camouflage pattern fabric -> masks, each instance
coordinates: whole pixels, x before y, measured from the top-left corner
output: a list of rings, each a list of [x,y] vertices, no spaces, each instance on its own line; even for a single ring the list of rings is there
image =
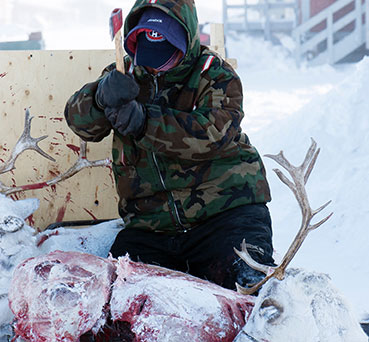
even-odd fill
[[[216,214],[244,204],[263,203],[270,201],[270,194],[263,164],[258,152],[251,144],[246,134],[241,131],[240,124],[243,117],[243,97],[240,79],[231,66],[206,47],[200,46],[197,16],[194,2],[189,0],[172,1],[164,0],[152,1],[138,0],[125,20],[124,31],[125,36],[135,26],[143,9],[150,6],[159,8],[180,22],[188,33],[189,49],[180,64],[167,72],[154,76],[141,67],[131,68],[132,73],[141,89],[137,100],[144,105],[147,116],[146,124],[143,136],[136,140],[131,136],[123,136],[114,131],[113,146],[113,169],[119,197],[119,211],[127,226],[164,232],[185,231]],[[67,121],[72,130],[84,140],[98,142],[109,134],[112,129],[101,108],[95,103],[94,96],[99,79],[86,85],[69,99],[65,111]],[[126,70],[130,69],[132,62],[127,55],[125,61]],[[104,70],[101,77],[114,68],[113,63]]]

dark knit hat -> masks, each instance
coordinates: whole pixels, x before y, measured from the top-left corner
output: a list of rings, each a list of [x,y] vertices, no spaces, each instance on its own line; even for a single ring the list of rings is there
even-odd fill
[[[187,49],[187,33],[183,26],[176,20],[157,8],[150,8],[144,11],[138,23],[128,34],[125,39],[124,46],[126,51],[134,60],[136,65],[140,65],[149,66],[154,68],[158,68],[169,63],[177,54],[179,49],[185,56]]]

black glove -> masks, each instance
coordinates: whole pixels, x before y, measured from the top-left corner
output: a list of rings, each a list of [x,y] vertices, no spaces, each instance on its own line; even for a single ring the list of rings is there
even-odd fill
[[[113,128],[119,132],[123,136],[129,135],[133,135],[136,139],[140,138],[143,133],[145,125],[146,114],[143,105],[134,100],[124,104],[117,108],[106,107],[104,111],[107,118],[110,122]]]
[[[138,96],[139,92],[139,87],[134,79],[131,75],[123,74],[115,69],[112,71],[99,82],[95,97],[95,99],[99,107],[103,109],[106,107],[116,108],[134,99]]]

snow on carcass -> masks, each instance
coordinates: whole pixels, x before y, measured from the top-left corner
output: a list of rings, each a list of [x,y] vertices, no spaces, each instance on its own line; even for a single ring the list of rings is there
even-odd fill
[[[30,342],[48,341],[53,342],[76,342],[82,334],[92,329],[97,332],[105,323],[107,310],[106,305],[109,301],[111,285],[114,280],[115,268],[113,261],[84,253],[55,251],[46,255],[27,259],[15,269],[9,293],[9,304],[15,316],[14,330],[17,335]]]
[[[257,298],[254,309],[245,326],[236,338],[234,342],[283,342],[288,341],[301,342],[367,342],[368,338],[364,333],[356,319],[353,310],[336,288],[332,284],[329,277],[325,274],[305,271],[301,269],[288,269],[284,280],[271,279],[263,286]]]
[[[45,254],[56,250],[71,251],[76,251],[96,255],[102,257],[107,257],[118,232],[125,227],[122,219],[117,219],[88,227],[75,229],[60,227],[52,230],[48,230],[38,234],[37,237],[37,245],[44,255]]]
[[[170,270],[156,266],[133,262],[127,256],[119,259],[117,269],[117,278],[113,286],[112,295],[110,303],[112,321],[122,321],[130,323],[131,329],[135,336],[135,341],[181,342],[194,341],[201,342],[232,341],[243,326],[253,307],[254,297],[242,295],[206,281],[194,277],[187,274]]]

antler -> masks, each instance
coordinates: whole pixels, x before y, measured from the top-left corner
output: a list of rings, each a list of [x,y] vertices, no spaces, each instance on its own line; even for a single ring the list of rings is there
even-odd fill
[[[241,259],[243,260],[251,267],[266,274],[265,278],[257,284],[249,288],[244,288],[237,284],[237,289],[240,293],[247,294],[251,294],[256,291],[272,277],[283,280],[286,268],[296,254],[308,234],[327,221],[331,217],[332,213],[314,225],[310,223],[314,216],[327,207],[331,202],[331,200],[316,210],[311,209],[305,187],[306,184],[320,152],[315,141],[312,138],[312,143],[308,151],[302,164],[297,167],[291,164],[284,156],[282,151],[277,155],[265,155],[274,160],[289,172],[292,178],[292,182],[278,169],[273,170],[282,182],[286,184],[293,192],[299,204],[302,214],[302,219],[301,226],[295,238],[278,267],[273,267],[260,264],[254,261],[247,251],[245,240],[241,245],[242,251],[234,249]]]
[[[0,193],[7,195],[21,191],[40,189],[49,186],[54,185],[63,180],[65,180],[71,177],[83,169],[88,167],[109,166],[111,161],[108,159],[92,161],[89,161],[86,156],[87,147],[87,143],[80,139],[80,152],[77,160],[73,166],[64,173],[48,181],[14,187],[5,186],[0,180]],[[0,174],[2,174],[15,169],[15,162],[19,155],[26,150],[31,149],[36,151],[46,158],[55,162],[55,159],[50,156],[39,147],[38,143],[43,140],[48,136],[43,136],[39,138],[32,138],[30,134],[31,124],[33,117],[30,117],[29,109],[26,109],[24,130],[20,138],[14,148],[9,159],[4,165],[0,165]]]
[[[34,118],[30,116],[29,110],[27,107],[25,114],[25,119],[24,130],[21,136],[17,142],[12,152],[10,157],[6,163],[0,166],[0,174],[5,173],[14,169],[15,169],[15,162],[18,157],[23,151],[31,149],[34,150],[46,158],[54,162],[56,160],[43,151],[38,145],[39,142],[47,138],[47,136],[43,136],[39,138],[32,138],[30,134],[31,124],[32,119]]]

